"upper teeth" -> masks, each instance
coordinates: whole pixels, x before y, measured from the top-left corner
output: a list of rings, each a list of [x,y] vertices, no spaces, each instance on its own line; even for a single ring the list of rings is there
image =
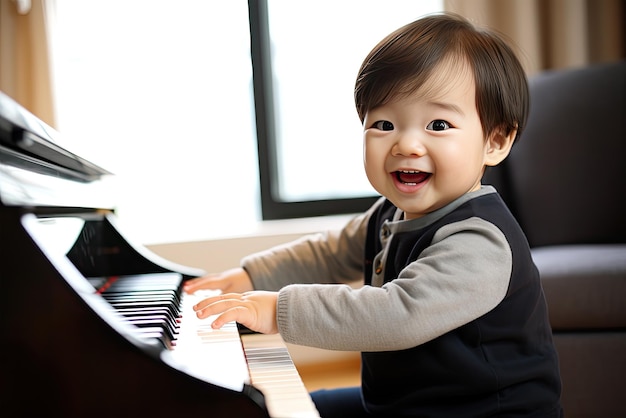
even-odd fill
[[[401,173],[406,174],[416,174],[421,172],[417,170],[416,170],[400,170]]]

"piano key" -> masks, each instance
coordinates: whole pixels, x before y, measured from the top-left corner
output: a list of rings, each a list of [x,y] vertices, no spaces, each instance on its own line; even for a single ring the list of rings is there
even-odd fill
[[[276,417],[320,417],[297,371],[285,344],[280,335],[247,334],[241,336],[250,375],[251,383],[266,395],[266,404],[271,416]]]
[[[205,381],[235,390],[241,390],[242,385],[250,382],[246,361],[238,331],[235,322],[228,323],[218,330],[212,329],[210,319],[202,320],[198,319],[193,310],[192,306],[208,294],[217,294],[213,292],[199,292],[194,295],[183,294],[182,299],[182,313],[183,319],[180,324],[178,337],[174,346],[167,356],[174,362],[176,367],[189,374]]]
[[[166,317],[169,325],[172,329],[176,329],[177,333],[181,317],[179,316],[173,316],[167,309],[163,308],[146,307],[144,308],[125,308],[117,310],[117,313],[124,317],[128,319],[145,316],[158,315],[162,315]]]
[[[97,291],[126,322],[136,327],[136,335],[142,339],[157,339],[165,348],[169,349],[174,345],[178,335],[179,320],[181,306],[180,299],[182,276],[168,273],[110,277],[105,279],[89,281],[100,285]]]
[[[154,316],[142,316],[138,317],[126,318],[127,322],[137,327],[143,328],[157,326],[165,332],[165,336],[169,339],[170,342],[176,340],[178,333],[178,328],[172,328],[168,322],[167,318],[164,316],[152,315]]]
[[[155,307],[162,307],[173,313],[174,315],[178,315],[179,309],[180,309],[178,305],[174,304],[170,301],[161,301],[147,300],[145,301],[114,301],[110,303],[113,307],[117,309],[130,308]]]
[[[101,294],[125,320],[136,326],[137,335],[141,338],[158,339],[168,350],[168,354],[178,368],[191,375],[218,385],[239,390],[243,383],[251,384],[262,392],[271,417],[320,417],[296,369],[285,345],[280,336],[269,336],[258,334],[240,335],[236,324],[232,321],[217,331],[211,327],[211,318],[199,320],[191,306],[206,297],[220,293],[215,291],[201,291],[194,295],[181,294],[181,284],[169,277],[163,280],[153,277],[132,276],[120,278],[110,282]],[[163,286],[169,288],[165,292]]]

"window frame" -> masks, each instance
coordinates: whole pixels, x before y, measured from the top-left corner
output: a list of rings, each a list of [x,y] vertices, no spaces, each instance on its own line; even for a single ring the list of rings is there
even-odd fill
[[[263,220],[272,220],[344,214],[356,213],[364,211],[372,205],[380,196],[376,196],[298,201],[284,201],[279,199],[278,184],[276,120],[273,92],[271,53],[268,8],[266,0],[248,0],[248,5],[250,28],[250,42],[252,66],[252,75],[259,171],[261,214]]]

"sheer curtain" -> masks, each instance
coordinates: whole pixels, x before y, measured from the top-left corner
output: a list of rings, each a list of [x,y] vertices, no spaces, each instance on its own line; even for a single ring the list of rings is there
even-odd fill
[[[625,58],[625,47],[626,31],[624,22],[626,13],[624,0],[444,0],[445,9],[463,15],[479,25],[489,27],[500,32],[510,39],[519,49],[520,57],[529,75],[543,70],[585,66],[589,64],[613,61]]]
[[[43,0],[1,0],[0,5],[0,90],[11,97],[51,126],[55,126],[55,115],[53,103],[49,56],[46,11],[47,3]]]

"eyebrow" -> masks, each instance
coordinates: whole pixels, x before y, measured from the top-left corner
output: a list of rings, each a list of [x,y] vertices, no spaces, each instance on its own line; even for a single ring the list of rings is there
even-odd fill
[[[461,115],[461,116],[465,116],[465,114],[461,108],[455,104],[442,102],[436,102],[432,101],[428,103],[430,105],[457,113]]]

